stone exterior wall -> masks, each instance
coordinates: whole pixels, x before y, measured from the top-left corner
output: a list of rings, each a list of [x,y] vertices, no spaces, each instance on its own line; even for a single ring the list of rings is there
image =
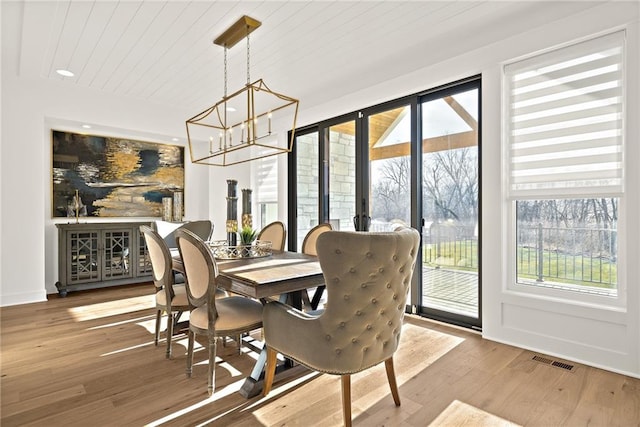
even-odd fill
[[[335,228],[341,230],[354,230],[353,221],[356,206],[355,199],[356,190],[355,185],[355,136],[336,132],[330,132],[330,167],[329,190],[329,199],[330,219],[340,221],[332,224]]]
[[[319,151],[319,146],[317,134],[302,135],[296,139],[297,165],[297,173],[296,177],[297,191],[297,226],[298,248],[300,248],[302,240],[308,231],[318,223],[318,212],[319,208],[318,191],[319,169],[318,165]]]
[[[329,205],[331,222],[335,229],[346,230],[353,230],[352,219],[355,213],[355,138],[351,135],[334,132],[330,132],[330,152]],[[297,203],[298,245],[299,247],[307,231],[318,223],[319,209],[319,196],[318,191],[319,169],[318,165],[319,153],[319,142],[316,134],[302,135],[296,139],[297,161]]]

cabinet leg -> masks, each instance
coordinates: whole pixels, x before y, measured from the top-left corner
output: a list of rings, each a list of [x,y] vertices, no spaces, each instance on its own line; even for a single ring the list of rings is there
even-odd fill
[[[58,290],[59,296],[62,297],[66,297],[68,292],[67,291],[66,286],[62,285],[60,282],[56,282],[55,285]]]

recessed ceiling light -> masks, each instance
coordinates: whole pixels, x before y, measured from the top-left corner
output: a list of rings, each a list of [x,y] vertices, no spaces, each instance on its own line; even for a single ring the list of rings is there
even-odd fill
[[[230,112],[234,112],[237,110],[233,107],[228,107],[227,106],[226,111]]]
[[[179,141],[179,138],[174,137],[173,139],[172,137],[172,141],[177,142]]]
[[[91,127],[91,125],[85,124],[84,123],[81,127],[86,129],[90,129]]]
[[[60,75],[66,77],[73,77],[74,75],[74,73],[68,70],[62,69],[57,69],[56,72]]]

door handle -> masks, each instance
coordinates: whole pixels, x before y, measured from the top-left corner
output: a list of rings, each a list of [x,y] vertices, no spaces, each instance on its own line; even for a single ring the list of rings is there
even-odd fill
[[[361,231],[369,231],[371,221],[371,217],[364,213],[362,214],[363,222],[363,230]]]

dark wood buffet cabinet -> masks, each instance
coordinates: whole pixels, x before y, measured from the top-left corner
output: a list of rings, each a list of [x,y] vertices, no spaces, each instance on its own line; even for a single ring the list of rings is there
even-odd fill
[[[143,282],[151,281],[151,264],[148,257],[144,239],[139,230],[140,225],[149,225],[149,222],[111,222],[109,223],[84,223],[56,224],[58,231],[58,275],[59,279],[56,285],[59,295],[65,297],[69,291]]]

